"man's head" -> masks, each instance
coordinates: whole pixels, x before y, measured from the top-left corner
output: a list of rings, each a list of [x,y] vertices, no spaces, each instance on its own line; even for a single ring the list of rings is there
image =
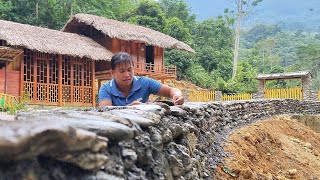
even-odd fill
[[[128,53],[123,52],[119,52],[112,57],[111,62],[111,66],[113,78],[115,79],[118,86],[121,87],[130,87],[133,79],[134,73],[134,66],[133,61],[131,57]]]
[[[111,62],[111,69],[114,70],[115,70],[116,67],[120,64],[131,64],[133,67],[133,61],[131,56],[127,53],[123,52],[118,52],[120,53],[117,53],[112,57]]]

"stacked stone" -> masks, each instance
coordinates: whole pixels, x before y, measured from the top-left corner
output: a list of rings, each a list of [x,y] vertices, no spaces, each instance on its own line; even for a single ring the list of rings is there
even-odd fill
[[[222,147],[224,141],[233,130],[258,120],[275,115],[286,114],[320,114],[320,101],[302,101],[291,99],[281,100],[280,99],[269,100],[235,101],[203,103],[199,102],[189,102],[182,106],[171,106],[161,103],[150,105],[142,105],[130,107],[114,107],[94,108],[83,110],[66,110],[46,111],[42,110],[19,113],[13,121],[0,121],[0,163],[5,165],[0,167],[0,179],[75,179],[79,180],[84,179],[178,179],[183,180],[210,179],[214,179],[214,170],[226,155]]]

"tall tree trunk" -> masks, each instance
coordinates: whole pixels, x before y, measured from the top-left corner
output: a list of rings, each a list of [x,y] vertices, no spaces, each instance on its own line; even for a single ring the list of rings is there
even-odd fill
[[[72,17],[74,12],[72,11],[74,11],[73,7],[74,9],[74,0],[71,0],[70,3],[70,17]]]
[[[242,0],[238,0],[237,7],[238,5],[237,20],[237,24],[235,32],[234,52],[233,62],[233,66],[232,81],[234,81],[237,73],[238,63],[239,48],[240,42],[241,23],[242,17]]]
[[[36,1],[35,14],[36,18],[38,21],[39,13],[39,1],[38,0]]]

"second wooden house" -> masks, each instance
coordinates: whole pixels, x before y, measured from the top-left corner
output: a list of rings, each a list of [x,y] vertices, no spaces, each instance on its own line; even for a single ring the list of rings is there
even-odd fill
[[[192,48],[186,44],[160,32],[141,26],[131,24],[88,14],[76,14],[70,19],[62,30],[62,31],[80,34],[89,37],[97,42],[108,50],[114,53],[120,52],[120,51],[129,53],[133,58],[135,71],[136,75],[148,76],[155,79],[162,80],[173,78],[176,78],[176,66],[164,66],[164,48],[172,48],[179,49],[191,52],[195,52]],[[96,61],[96,77],[99,83],[99,87],[102,86],[100,82],[111,78],[110,61]]]

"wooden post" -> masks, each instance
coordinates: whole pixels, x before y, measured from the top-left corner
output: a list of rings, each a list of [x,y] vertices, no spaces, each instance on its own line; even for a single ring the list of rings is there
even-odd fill
[[[100,89],[101,85],[101,81],[102,80],[98,79],[98,91]]]
[[[96,105],[96,92],[95,85],[96,87],[95,80],[95,62],[96,61],[92,60],[92,104],[94,108]]]
[[[70,103],[72,104],[74,101],[74,88],[73,90],[74,86],[74,57],[71,57],[70,66]]]
[[[46,59],[47,65],[47,78],[46,89],[46,93],[47,105],[50,101],[50,86],[49,88],[50,84],[50,54],[46,54],[48,55]]]
[[[24,100],[24,73],[25,75],[24,68],[24,58],[20,59],[20,82],[19,80],[20,84],[20,102],[23,102]]]
[[[119,41],[120,40],[116,38],[112,38],[112,45],[111,49],[112,53],[120,52],[118,51],[121,49],[121,45]]]
[[[140,43],[136,43],[137,45],[137,50],[136,48],[137,52],[137,62],[135,66],[136,66],[135,70],[140,71],[141,68],[141,63],[139,62],[140,50]],[[139,67],[140,69],[138,69]]]
[[[7,94],[7,74],[8,64],[6,60],[5,62],[5,82],[4,86],[5,84],[4,93]]]
[[[85,102],[84,102],[85,100],[84,95],[85,97],[85,93],[84,86],[85,86],[84,83],[84,77],[85,79],[84,74],[85,68],[84,70],[84,65],[88,60],[84,58],[83,61],[86,61],[82,64],[81,69],[81,101],[83,106]]]
[[[62,92],[63,94],[62,87],[62,56],[60,53],[58,56],[58,106],[62,106]]]
[[[31,52],[33,52],[33,59],[32,57],[34,66],[34,71],[33,78],[34,76],[33,82],[34,80],[33,93],[33,103],[36,103],[37,99],[37,57],[36,59],[37,54],[35,50]]]
[[[259,79],[258,84],[258,89],[257,98],[264,98],[265,96],[265,90],[266,86],[265,88],[266,82],[266,80],[264,79]]]

